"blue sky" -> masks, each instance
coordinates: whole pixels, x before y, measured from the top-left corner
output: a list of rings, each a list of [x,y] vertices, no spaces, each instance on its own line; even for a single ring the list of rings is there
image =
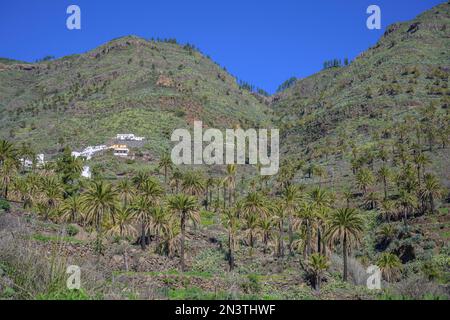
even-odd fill
[[[33,61],[46,55],[60,56],[87,51],[116,37],[133,34],[146,38],[175,38],[182,43],[193,43],[234,75],[270,92],[274,92],[280,83],[292,76],[305,77],[321,70],[323,61],[335,58],[353,58],[374,44],[384,32],[386,26],[394,22],[412,19],[418,14],[444,1],[440,0],[318,0],[311,1],[301,0],[222,0],[129,0],[125,1],[87,0],[27,0],[2,0],[0,6],[0,57],[29,61]],[[379,5],[382,11],[382,30],[368,30],[366,26],[366,8],[373,3]],[[82,29],[69,31],[66,27],[66,8],[74,3],[81,8]]]

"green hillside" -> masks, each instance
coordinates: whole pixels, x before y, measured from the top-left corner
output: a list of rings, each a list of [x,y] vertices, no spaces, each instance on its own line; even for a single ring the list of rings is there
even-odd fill
[[[172,41],[149,41],[133,36],[114,40],[87,53],[33,64],[18,63],[8,60],[0,60],[0,135],[6,139],[32,143],[36,152],[54,153],[60,144],[67,144],[74,148],[103,143],[114,137],[116,133],[130,132],[146,137],[148,142],[145,149],[157,156],[168,147],[171,132],[176,128],[189,126],[195,118],[203,121],[206,126],[223,128],[235,125],[254,127],[268,122],[267,107],[258,101],[256,97],[248,91],[240,88],[233,77],[190,45],[181,46]]]
[[[310,77],[296,81],[294,85],[273,97],[273,109],[282,133],[282,149],[291,157],[301,156],[311,160],[328,162],[329,155],[338,160],[353,146],[357,146],[362,153],[375,152],[375,145],[382,145],[387,149],[391,148],[399,131],[404,130],[410,144],[416,143],[417,127],[422,134],[421,144],[424,149],[430,135],[431,143],[437,150],[431,154],[435,160],[435,168],[444,183],[449,184],[449,161],[448,150],[439,150],[439,145],[445,145],[449,135],[448,110],[450,101],[448,83],[450,68],[450,4],[444,3],[420,15],[414,20],[389,26],[386,32],[376,45],[361,54],[347,66],[326,69]],[[433,106],[433,128],[429,127],[424,118],[425,108]],[[341,163],[338,161],[335,167],[338,175],[349,172],[340,167]]]

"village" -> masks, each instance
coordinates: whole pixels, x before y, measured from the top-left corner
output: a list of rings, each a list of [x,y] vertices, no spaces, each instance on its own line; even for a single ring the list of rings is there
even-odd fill
[[[108,150],[113,150],[113,156],[125,158],[133,157],[130,152],[130,148],[142,146],[145,137],[141,137],[131,133],[124,134],[117,134],[112,143],[102,145],[88,146],[80,151],[72,151],[71,155],[76,158],[81,157],[87,160],[91,160],[93,156]],[[27,158],[21,158],[20,161],[24,169],[29,170],[35,165],[38,167],[42,167],[46,164],[45,155],[42,153],[37,155],[35,161]],[[81,176],[88,179],[92,177],[91,169],[89,165],[84,165]]]

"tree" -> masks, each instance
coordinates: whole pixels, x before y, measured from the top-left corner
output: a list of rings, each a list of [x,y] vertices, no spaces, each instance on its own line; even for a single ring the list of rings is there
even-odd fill
[[[118,184],[116,185],[115,189],[118,194],[120,200],[123,204],[124,207],[126,207],[131,203],[133,199],[136,194],[136,191],[131,181],[127,178],[120,180]]]
[[[192,196],[198,196],[202,194],[204,190],[204,181],[202,175],[199,171],[189,171],[184,174],[182,182],[182,188],[185,193]]]
[[[359,188],[362,189],[363,193],[365,194],[370,186],[373,185],[375,179],[372,173],[369,169],[365,168],[362,168],[357,172],[356,177],[356,183]]]
[[[222,222],[223,226],[227,229],[228,237],[228,252],[227,256],[229,265],[229,271],[232,271],[234,268],[234,251],[236,243],[236,234],[239,227],[239,219],[236,210],[232,209],[228,209],[223,212],[222,218]]]
[[[226,169],[227,173],[226,176],[223,181],[223,185],[227,188],[228,192],[229,201],[228,202],[231,207],[232,204],[232,198],[234,202],[236,197],[235,195],[236,183],[236,178],[237,166],[234,164],[228,164]],[[224,201],[225,203],[225,198]]]
[[[442,190],[440,184],[438,180],[434,175],[430,174],[426,174],[424,178],[424,184],[421,190],[421,197],[426,201],[427,199],[429,203],[430,213],[434,213],[435,209],[434,199],[439,198],[442,196]]]
[[[288,248],[291,255],[293,254],[292,248],[292,244],[294,239],[293,234],[293,217],[294,213],[298,210],[301,200],[302,200],[301,195],[301,191],[299,187],[294,185],[288,185],[284,190],[283,196],[284,204],[284,209],[287,214],[288,228],[289,244]],[[279,223],[283,224],[283,220]]]
[[[115,221],[110,227],[107,232],[109,235],[118,236],[121,238],[134,237],[137,235],[137,231],[133,224],[135,220],[133,209],[129,207],[121,206],[116,209],[115,214]]]
[[[17,153],[16,149],[12,143],[6,140],[0,140],[0,166],[3,166],[4,162],[8,159],[12,160],[16,160]]]
[[[6,158],[3,162],[0,168],[0,185],[2,192],[1,194],[3,198],[7,200],[8,199],[8,195],[9,187],[17,173],[18,164],[15,160],[10,158]]]
[[[399,258],[395,255],[390,253],[384,252],[380,257],[377,262],[377,265],[380,269],[384,278],[389,282],[394,280],[397,278],[402,267],[402,264]]]
[[[360,240],[364,225],[362,217],[356,209],[350,208],[342,208],[344,209],[339,209],[333,212],[330,217],[329,226],[326,236],[331,243],[340,242],[342,246],[344,267],[343,274],[343,280],[347,282],[347,264],[348,252],[351,247],[357,244]]]
[[[158,168],[159,170],[163,170],[164,174],[164,180],[167,185],[167,180],[168,172],[172,170],[173,168],[173,164],[171,158],[169,154],[165,153],[161,158],[158,164]]]
[[[272,208],[273,212],[273,216],[274,224],[276,224],[278,228],[277,247],[276,255],[279,257],[283,257],[284,255],[284,239],[283,241],[284,233],[285,209],[282,201],[278,201]]]
[[[113,189],[111,185],[102,181],[93,181],[91,184],[82,196],[82,208],[86,215],[86,222],[92,224],[96,227],[97,235],[97,249],[100,254],[102,251],[101,237],[102,235],[102,224],[106,218],[110,217],[114,224],[115,223],[114,214],[117,207],[117,194]]]
[[[378,170],[377,174],[378,180],[383,183],[384,195],[384,196],[385,201],[388,197],[388,183],[392,175],[390,169],[385,165],[384,165]]]
[[[181,270],[185,272],[185,259],[184,255],[185,247],[185,240],[186,224],[187,220],[191,220],[195,223],[198,223],[200,219],[198,210],[197,205],[197,201],[195,197],[182,194],[177,194],[177,195],[170,197],[168,201],[168,206],[176,216],[177,215],[180,221],[181,235],[181,249],[180,256]]]
[[[329,263],[326,257],[327,256],[322,255],[319,253],[315,253],[310,256],[310,257],[307,264],[307,268],[308,270],[312,275],[314,279],[314,289],[318,292],[320,292],[320,287],[323,275],[324,272],[328,269],[329,265]]]
[[[64,191],[63,187],[61,183],[56,176],[53,175],[49,176],[45,176],[41,178],[41,187],[40,185],[41,193],[41,198],[44,205],[47,209],[45,212],[44,219],[47,220],[50,214],[54,214],[57,206],[62,200]]]
[[[294,228],[298,229],[304,226],[305,234],[305,238],[303,256],[305,260],[309,257],[312,252],[312,239],[313,235],[312,235],[314,224],[316,217],[316,212],[315,208],[312,204],[307,202],[303,202],[297,212],[297,217]]]
[[[406,227],[407,223],[408,215],[412,214],[413,210],[417,205],[417,197],[413,194],[409,192],[406,190],[400,190],[400,192],[399,196],[397,200],[398,206],[402,209],[401,212],[403,212],[403,219]]]
[[[264,247],[264,253],[267,253],[268,249],[268,244],[269,242],[272,238],[274,222],[273,218],[270,216],[266,216],[268,217],[263,217],[259,220],[258,227],[258,231],[261,236]]]
[[[62,221],[70,223],[76,223],[81,221],[83,217],[82,212],[82,203],[81,199],[79,195],[75,194],[65,199],[59,209],[61,214],[60,218],[61,218]]]

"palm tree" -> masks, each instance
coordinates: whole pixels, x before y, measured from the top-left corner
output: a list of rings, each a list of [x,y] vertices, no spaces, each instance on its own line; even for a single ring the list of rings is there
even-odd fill
[[[141,171],[139,171],[132,179],[132,181],[135,187],[139,190],[140,190],[145,181],[147,181],[150,177],[150,176],[147,172]]]
[[[229,271],[232,271],[234,268],[234,251],[236,243],[236,234],[239,227],[239,219],[237,214],[237,210],[229,209],[223,212],[222,218],[222,222],[223,226],[227,229],[228,237],[228,255],[227,255],[229,266]]]
[[[137,235],[137,231],[133,224],[134,224],[134,213],[131,207],[120,206],[122,207],[117,208],[115,212],[115,223],[113,223],[107,232],[109,235],[118,236],[121,238],[135,237]]]
[[[322,251],[322,235],[325,229],[325,223],[332,200],[332,195],[327,192],[319,187],[312,190],[309,194],[310,200],[316,212],[315,215],[316,219],[317,235],[317,250],[320,254]],[[323,246],[323,250],[325,250],[325,246]]]
[[[133,186],[132,181],[131,181],[127,178],[120,180],[118,184],[116,185],[115,189],[118,194],[119,198],[119,200],[123,203],[124,207],[127,207],[132,201],[136,193],[136,191]]]
[[[164,173],[164,180],[165,184],[167,184],[167,180],[168,172],[172,170],[173,168],[173,164],[170,155],[167,153],[165,153],[161,158],[158,164],[158,169],[160,170],[162,169]]]
[[[326,236],[331,243],[338,242],[342,244],[344,268],[343,273],[343,280],[347,282],[347,265],[348,251],[351,247],[359,242],[363,229],[364,222],[361,216],[357,210],[352,208],[342,208],[344,209],[339,209],[333,212],[330,218],[328,230]]]
[[[421,170],[424,171],[425,171],[425,165],[430,163],[430,161],[428,157],[423,153],[421,152],[417,152],[414,156],[413,160],[416,166],[417,174],[417,179],[420,189],[421,181]]]
[[[259,224],[259,220],[257,214],[253,213],[249,213],[244,216],[243,227],[244,231],[245,229],[245,234],[248,238],[248,244],[250,247],[250,255],[252,254],[256,241],[256,235],[257,235],[256,231],[258,230]]]
[[[151,217],[152,210],[156,203],[157,198],[150,198],[147,196],[139,195],[136,200],[133,206],[133,211],[134,209],[136,219],[140,222],[140,236],[139,241],[142,251],[146,249],[147,232],[152,216]]]
[[[142,183],[140,187],[139,194],[142,198],[150,204],[153,205],[157,202],[163,194],[164,191],[159,182],[152,178],[148,178]]]
[[[258,232],[261,236],[264,247],[264,253],[267,253],[268,249],[268,244],[269,242],[272,238],[274,224],[274,220],[272,216],[268,216],[266,217],[262,217],[259,221]]]
[[[167,230],[169,224],[168,219],[169,221],[169,217],[167,209],[165,206],[157,206],[152,209],[151,213],[151,217],[149,225],[149,231],[157,237],[157,241],[159,242],[159,240]]]
[[[49,216],[49,213],[53,213],[57,206],[63,198],[64,189],[61,183],[56,176],[46,176],[42,177],[41,182],[41,198],[48,209],[45,213],[44,219],[47,220]]]
[[[76,194],[73,195],[65,199],[59,209],[61,214],[61,220],[65,222],[71,223],[75,223],[81,221],[83,216],[82,215],[82,202],[80,196]]]
[[[184,259],[185,243],[186,221],[191,219],[194,223],[198,223],[200,219],[198,210],[197,206],[197,202],[196,198],[192,196],[188,196],[184,194],[178,194],[169,198],[168,203],[169,208],[177,215],[180,220],[181,236],[181,250],[180,254],[181,266],[181,270],[185,272],[185,263]]]
[[[375,179],[372,173],[369,169],[365,168],[361,168],[356,175],[356,183],[359,188],[362,189],[363,193],[365,194],[369,186],[373,185]]]
[[[236,176],[237,168],[236,164],[228,164],[226,168],[227,173],[226,176],[223,181],[224,187],[226,187],[228,191],[228,197],[229,197],[228,201],[230,206],[232,205],[232,200],[233,198],[235,202],[236,195],[235,197],[236,181]]]
[[[2,197],[7,200],[8,198],[8,193],[9,187],[17,173],[18,164],[16,160],[10,158],[6,158],[3,162],[0,168],[0,186],[2,189]]]
[[[185,193],[190,195],[193,196],[199,196],[203,193],[204,189],[204,181],[201,172],[197,171],[189,171],[184,174],[182,184],[182,188]]]
[[[178,193],[179,191],[179,187],[182,180],[183,176],[182,172],[177,168],[176,168],[172,170],[172,174],[169,183],[173,194],[173,192],[175,188],[175,193]]]
[[[310,273],[313,275],[314,279],[314,289],[318,292],[320,292],[320,287],[323,275],[323,274],[328,268],[329,267],[329,263],[326,257],[327,256],[322,255],[319,253],[313,253],[310,257],[307,265]]]
[[[205,210],[208,210],[208,206],[210,206],[212,202],[213,194],[213,189],[215,185],[216,180],[212,177],[210,176],[206,179],[205,186]]]
[[[166,219],[167,225],[163,230],[162,239],[158,247],[159,254],[165,254],[171,259],[179,249],[181,247],[180,242],[181,244],[180,227],[176,220],[170,219]]]
[[[82,208],[86,215],[86,222],[95,225],[97,233],[97,249],[100,254],[102,251],[101,237],[102,231],[102,224],[106,218],[110,217],[114,224],[115,223],[114,214],[117,207],[117,194],[111,185],[102,181],[93,181],[91,184],[82,196]]]
[[[379,209],[380,215],[382,219],[388,222],[390,222],[392,217],[395,215],[395,204],[393,201],[389,200],[383,200],[385,201],[381,201]]]
[[[380,269],[384,278],[389,282],[396,279],[397,278],[402,267],[402,264],[399,258],[395,255],[390,253],[384,252],[382,254],[377,262],[377,265]]]
[[[17,153],[17,151],[12,143],[6,140],[0,140],[0,166],[3,166],[4,162],[8,159],[16,159]]]
[[[434,175],[430,174],[426,174],[424,178],[424,184],[421,191],[421,195],[422,199],[427,200],[429,201],[430,209],[430,213],[434,213],[435,209],[434,199],[439,198],[442,196],[442,190],[439,181]]]
[[[297,212],[297,218],[294,225],[294,229],[299,229],[304,226],[305,233],[303,257],[306,260],[313,250],[311,248],[312,244],[312,239],[313,235],[312,234],[314,223],[316,219],[316,214],[317,212],[315,208],[311,203],[307,202],[303,202]]]
[[[268,201],[261,193],[257,192],[252,192],[247,195],[242,204],[242,212],[244,216],[251,215],[255,215],[258,217],[264,217],[268,215],[269,213],[269,205]]]
[[[383,183],[384,193],[384,199],[386,200],[388,197],[388,183],[392,175],[390,169],[385,165],[384,165],[378,170],[377,174],[378,180],[382,182]]]
[[[407,191],[402,189],[397,200],[398,206],[402,209],[401,212],[403,212],[403,219],[406,227],[407,223],[408,215],[412,214],[414,209],[417,205],[417,197],[413,194]]]
[[[290,255],[293,255],[292,244],[294,239],[293,232],[293,217],[294,213],[298,210],[300,203],[302,199],[300,186],[292,185],[288,185],[284,190],[283,196],[284,204],[284,209],[287,214],[288,227],[289,247],[288,245]],[[283,224],[283,221],[279,222]]]
[[[372,191],[370,191],[365,195],[364,200],[365,207],[369,210],[373,210],[379,206],[381,195],[379,195],[379,193]]]
[[[283,204],[280,200],[272,207],[273,213],[272,217],[273,215],[274,222],[278,227],[277,251],[276,253],[278,257],[283,257],[284,255],[284,242],[283,238],[284,236],[284,232],[285,210]]]

